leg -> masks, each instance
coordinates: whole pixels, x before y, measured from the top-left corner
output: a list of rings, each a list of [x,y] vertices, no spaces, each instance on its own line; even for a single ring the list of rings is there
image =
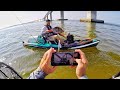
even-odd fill
[[[55,38],[58,42],[60,39],[60,43],[63,44],[64,42],[65,41],[58,36],[59,35],[54,35],[53,37],[55,41]]]

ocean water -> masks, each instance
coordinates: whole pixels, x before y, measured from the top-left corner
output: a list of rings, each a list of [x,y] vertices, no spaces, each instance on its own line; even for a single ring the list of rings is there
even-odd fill
[[[86,55],[87,58],[89,63],[88,65],[87,72],[86,71],[87,75],[90,79],[104,79],[109,78],[113,75],[120,71],[120,35],[119,16],[116,16],[120,14],[119,12],[117,12],[111,11],[107,12],[101,11],[99,15],[98,13],[98,19],[103,19],[107,22],[105,24],[95,23],[89,23],[81,22],[78,20],[68,20],[61,24],[61,22],[59,21],[54,21],[52,22],[52,26],[58,26],[63,27],[65,31],[75,35],[75,38],[79,39],[92,38],[90,39],[96,38],[100,40],[100,43],[96,46],[98,47],[92,47],[81,49]],[[37,68],[41,59],[43,55],[48,49],[32,48],[23,46],[22,41],[24,41],[28,40],[28,37],[33,36],[39,35],[40,31],[44,24],[44,22],[34,21],[36,22],[26,23],[24,25],[18,25],[6,28],[0,30],[0,61],[8,64],[14,68],[23,78],[27,78],[31,72]],[[50,74],[45,78],[47,79],[75,79],[77,78],[75,74],[75,68],[71,68],[67,66],[62,66],[64,67],[58,67],[54,73]],[[65,14],[69,17],[73,15],[71,14]],[[85,12],[82,12],[84,17],[85,16]],[[67,50],[60,50],[64,52]],[[115,16],[113,18],[113,15],[117,15]],[[107,13],[108,13],[108,17],[107,18]],[[73,51],[75,50],[71,50],[69,51]]]

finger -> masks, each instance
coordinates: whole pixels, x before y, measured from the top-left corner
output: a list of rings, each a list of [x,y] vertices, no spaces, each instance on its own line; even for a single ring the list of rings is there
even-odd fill
[[[41,64],[43,65],[44,63],[44,66],[47,62],[47,60],[48,58],[47,59],[50,49],[47,51],[46,51],[42,59]]]
[[[80,54],[80,58],[81,58],[83,63],[85,64],[89,63],[88,62],[84,53],[84,51],[83,53],[80,49],[76,49],[75,52],[79,52]]]
[[[57,51],[53,48],[52,47],[52,52],[56,52]]]
[[[44,53],[46,54],[44,54],[42,59],[41,60],[40,65],[42,65],[45,61],[47,56],[47,52]]]
[[[78,63],[81,63],[81,59],[76,59],[74,60]]]
[[[82,57],[84,54],[84,52],[79,49],[76,49],[75,52],[79,52]]]
[[[43,59],[42,57],[40,65],[44,63],[46,63],[47,58],[46,60],[48,54],[50,50],[51,49],[47,50],[43,56]]]
[[[79,67],[82,63],[81,59],[75,59],[78,64]]]
[[[46,56],[45,60],[40,64],[42,65],[49,66],[50,64],[51,59],[52,55],[52,52],[56,52],[57,51],[53,49],[55,48],[51,48],[46,52]]]
[[[53,53],[55,52],[54,48],[51,48],[48,52],[47,54],[46,61],[47,64],[50,64],[51,60],[52,54]]]

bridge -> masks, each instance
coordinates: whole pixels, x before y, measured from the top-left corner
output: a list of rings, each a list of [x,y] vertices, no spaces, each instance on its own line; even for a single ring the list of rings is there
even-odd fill
[[[97,11],[87,11],[87,17],[83,19],[80,19],[81,22],[91,22],[100,23],[104,23],[104,20],[98,20],[97,17]],[[52,15],[53,11],[48,11],[44,17],[43,16],[43,20],[47,20],[48,19],[52,20]],[[64,11],[60,11],[60,19],[57,20],[67,20],[69,19],[64,19]]]

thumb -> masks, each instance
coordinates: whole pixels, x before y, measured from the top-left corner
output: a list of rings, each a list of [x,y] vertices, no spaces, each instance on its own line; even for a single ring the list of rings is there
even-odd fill
[[[75,60],[78,64],[79,65],[83,64],[82,63],[81,59],[75,59]]]
[[[51,68],[51,72],[55,71],[57,67],[55,66]]]

